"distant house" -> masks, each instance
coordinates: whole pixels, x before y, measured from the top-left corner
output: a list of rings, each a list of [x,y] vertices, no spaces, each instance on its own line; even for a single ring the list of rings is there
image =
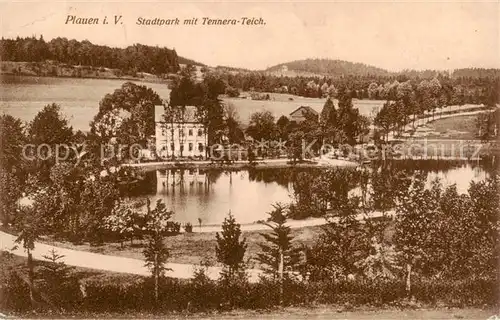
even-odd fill
[[[205,158],[206,150],[208,143],[208,138],[206,128],[196,117],[196,107],[192,106],[186,106],[185,111],[177,116],[171,121],[165,121],[164,115],[165,110],[163,105],[155,106],[155,143],[157,155],[162,158],[177,157],[194,157]]]
[[[290,121],[294,121],[298,123],[305,120],[306,119],[306,115],[309,113],[317,117],[319,117],[319,113],[312,108],[308,106],[301,106],[289,114]]]

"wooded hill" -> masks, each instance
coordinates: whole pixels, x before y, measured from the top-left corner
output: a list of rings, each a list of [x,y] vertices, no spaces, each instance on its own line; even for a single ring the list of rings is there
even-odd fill
[[[347,61],[330,59],[304,59],[275,65],[265,70],[265,72],[282,74],[285,76],[291,76],[294,71],[298,75],[310,75],[338,77],[343,76],[360,76],[364,77],[368,76],[377,77],[404,77],[412,79],[416,78],[425,79],[432,79],[440,74],[457,78],[496,78],[500,77],[500,69],[488,68],[462,68],[453,70],[450,75],[446,70],[413,70],[407,69],[397,72],[393,72],[380,68],[362,63],[356,63]]]
[[[277,65],[264,70],[268,72],[280,72],[284,70],[300,72],[312,73],[320,75],[325,75],[340,76],[345,75],[366,76],[370,75],[375,76],[389,76],[389,71],[376,67],[361,63],[355,63],[347,61],[327,59],[303,59]]]
[[[125,73],[138,72],[145,72],[159,75],[176,72],[180,69],[179,64],[184,64],[203,65],[195,61],[178,56],[176,50],[163,47],[151,46],[136,44],[123,48],[119,48],[93,44],[89,41],[85,40],[81,41],[59,37],[46,42],[41,35],[39,38],[33,37],[10,39],[1,38],[0,43],[0,61],[6,61],[41,62],[50,60],[71,65],[77,65],[118,69]]]

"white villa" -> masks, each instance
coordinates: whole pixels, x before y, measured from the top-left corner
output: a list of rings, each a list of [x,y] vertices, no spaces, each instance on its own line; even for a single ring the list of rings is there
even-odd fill
[[[157,105],[155,108],[155,143],[157,155],[161,158],[180,157],[190,157],[205,158],[208,141],[207,133],[203,124],[196,119],[196,107],[192,106],[186,106],[183,114],[181,114],[172,121],[168,122],[164,119],[165,109],[163,105]]]

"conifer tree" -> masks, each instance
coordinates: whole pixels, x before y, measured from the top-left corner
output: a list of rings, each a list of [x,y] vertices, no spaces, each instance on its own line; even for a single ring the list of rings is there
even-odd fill
[[[216,232],[216,239],[217,243],[216,248],[216,253],[217,261],[223,264],[224,268],[221,274],[222,279],[229,282],[244,274],[244,267],[243,260],[245,252],[247,248],[246,239],[240,240],[241,232],[240,224],[236,223],[234,216],[229,212],[228,216],[224,220],[221,233]]]
[[[293,276],[293,272],[298,269],[300,261],[300,248],[293,247],[292,242],[293,238],[290,227],[285,225],[287,220],[285,209],[281,204],[276,204],[273,211],[269,212],[270,218],[263,224],[271,228],[272,233],[261,233],[261,235],[267,242],[263,244],[258,244],[261,248],[262,252],[258,254],[257,260],[264,265],[264,272],[274,280],[279,282],[280,290],[280,303],[283,303],[284,284],[285,280],[289,279]]]
[[[159,281],[164,276],[164,272],[169,269],[164,266],[169,256],[169,251],[165,246],[164,241],[165,237],[169,235],[170,229],[169,220],[173,214],[173,212],[166,209],[166,205],[159,199],[156,204],[155,208],[151,210],[150,201],[148,198],[147,203],[147,207],[145,228],[147,239],[147,244],[143,252],[146,262],[145,266],[148,267],[151,272],[154,282],[154,290],[155,302],[158,303],[159,293]]]

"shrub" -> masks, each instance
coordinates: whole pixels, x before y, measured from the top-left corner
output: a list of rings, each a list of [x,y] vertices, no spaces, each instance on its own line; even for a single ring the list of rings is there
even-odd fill
[[[488,305],[492,306],[499,303],[499,289],[498,284],[495,279],[470,279],[449,281],[445,280],[425,279],[414,283],[414,287],[412,288],[413,294],[418,301],[430,304],[443,304],[449,306],[463,307],[468,306],[479,306]]]
[[[138,310],[151,308],[154,300],[151,293],[150,299],[146,299],[145,295],[144,286],[145,278],[137,276],[125,275],[118,275],[101,274],[87,278],[80,285],[83,297],[83,301],[82,305],[84,309],[89,311],[98,312],[117,310]]]
[[[169,221],[167,223],[167,229],[169,233],[174,234],[178,234],[180,231],[181,227],[181,223],[177,222]]]
[[[230,97],[239,97],[240,93],[238,89],[233,87],[228,87],[226,90],[226,94]]]
[[[193,231],[193,225],[191,223],[187,223],[184,225],[184,229],[186,233],[192,233]]]
[[[19,312],[29,310],[31,309],[31,303],[28,285],[20,278],[16,271],[12,270],[0,285],[0,310],[11,311],[15,311]]]
[[[188,287],[188,291],[189,303],[188,301],[189,311],[205,311],[217,309],[221,303],[221,293],[217,286],[217,283],[209,278],[206,274],[208,263],[195,268],[194,276],[191,280]]]

